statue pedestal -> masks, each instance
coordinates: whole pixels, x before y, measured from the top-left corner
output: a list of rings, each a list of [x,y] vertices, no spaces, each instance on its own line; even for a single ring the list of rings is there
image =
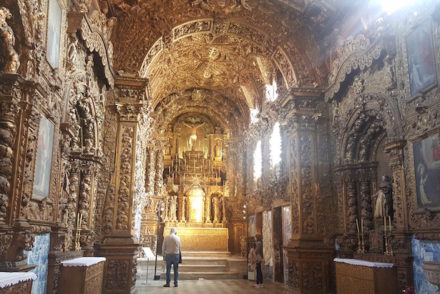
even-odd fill
[[[137,241],[127,237],[107,237],[103,243],[98,245],[96,252],[96,256],[101,256],[106,257],[106,261],[104,269],[104,277],[102,293],[130,293],[135,286],[136,272],[136,260],[138,256],[138,249],[139,245]]]
[[[311,244],[302,244],[299,246],[295,244],[290,244],[285,248],[288,253],[288,262],[289,270],[288,285],[293,289],[295,293],[326,293],[330,292],[330,268],[333,257],[333,250],[322,246],[322,244],[312,244],[316,242],[311,242]]]
[[[177,226],[177,236],[179,236],[181,240],[181,251],[219,251],[224,252],[228,251],[228,228],[221,228],[193,227],[195,226],[187,227],[183,227]],[[164,237],[169,234],[171,226],[167,224],[164,230]]]

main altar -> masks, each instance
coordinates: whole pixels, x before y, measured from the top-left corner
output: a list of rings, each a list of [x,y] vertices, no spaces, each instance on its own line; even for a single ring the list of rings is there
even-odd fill
[[[171,227],[177,227],[177,235],[181,237],[182,251],[228,251],[228,235],[226,211],[227,191],[226,186],[226,172],[224,164],[225,155],[224,144],[224,136],[220,129],[212,127],[208,121],[200,121],[189,118],[182,118],[177,131],[170,139],[164,153],[164,178],[165,190],[162,201],[163,205],[162,221],[164,225],[163,236],[168,235]]]

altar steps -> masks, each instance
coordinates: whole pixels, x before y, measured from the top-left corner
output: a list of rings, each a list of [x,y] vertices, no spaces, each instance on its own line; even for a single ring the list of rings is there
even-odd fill
[[[241,279],[246,273],[246,259],[244,259],[239,256],[235,256],[228,252],[210,252],[206,251],[190,252],[187,251],[182,253],[183,263],[179,265],[179,280],[191,280],[204,279],[208,280],[229,279]],[[138,262],[138,279],[142,280],[146,278],[146,272],[147,260],[139,257]],[[157,270],[158,274],[160,273],[161,280],[165,280],[165,267],[161,257],[159,255],[158,259]],[[152,279],[154,272],[154,259],[148,262],[149,270],[149,279]],[[173,276],[173,269],[170,274]]]

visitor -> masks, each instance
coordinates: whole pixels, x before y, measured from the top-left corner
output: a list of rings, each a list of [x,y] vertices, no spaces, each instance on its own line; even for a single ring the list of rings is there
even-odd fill
[[[163,287],[170,287],[170,279],[171,265],[173,265],[174,277],[174,286],[178,288],[178,269],[180,250],[180,238],[176,235],[178,231],[174,227],[170,229],[170,234],[164,238],[162,247],[162,251],[163,257],[166,262],[166,283]]]
[[[255,244],[255,251],[256,271],[256,287],[259,288],[263,287],[263,276],[262,272],[263,252],[263,248],[261,235],[256,235],[255,238],[256,243]]]

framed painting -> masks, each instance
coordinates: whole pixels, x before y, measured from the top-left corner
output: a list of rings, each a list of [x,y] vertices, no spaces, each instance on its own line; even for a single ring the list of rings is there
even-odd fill
[[[47,31],[47,42],[46,47],[47,45],[46,51],[47,59],[50,65],[54,68],[58,68],[60,61],[60,50],[61,32],[62,12],[59,4],[57,0],[49,0],[48,18]]]
[[[406,39],[407,56],[411,98],[428,90],[432,87],[437,84],[436,69],[434,52],[430,22],[425,22],[417,27],[408,35]]]
[[[439,135],[437,134],[413,143],[414,160],[414,164],[416,184],[417,199],[418,207],[421,208],[429,207],[431,208],[440,207],[440,142]]]
[[[39,127],[37,146],[34,175],[33,188],[33,198],[37,199],[41,199],[45,198],[49,196],[51,169],[52,154],[53,144],[54,128],[54,124],[45,117],[41,117]]]

